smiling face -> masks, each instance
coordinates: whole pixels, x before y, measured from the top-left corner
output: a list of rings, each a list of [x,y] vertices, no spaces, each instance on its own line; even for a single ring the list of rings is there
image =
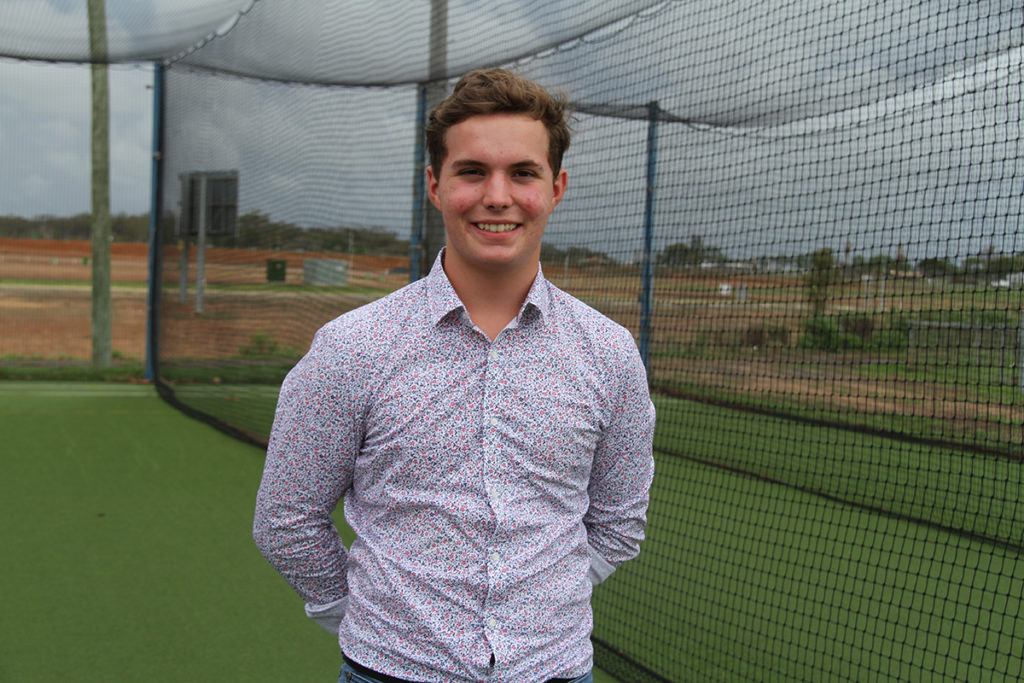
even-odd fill
[[[450,127],[445,136],[447,154],[438,172],[428,167],[428,191],[431,201],[443,215],[447,237],[444,267],[451,280],[472,272],[476,276],[533,278],[537,271],[542,236],[549,216],[564,195],[567,181],[565,170],[553,173],[548,160],[548,133],[543,123],[523,114],[485,114],[471,117]]]

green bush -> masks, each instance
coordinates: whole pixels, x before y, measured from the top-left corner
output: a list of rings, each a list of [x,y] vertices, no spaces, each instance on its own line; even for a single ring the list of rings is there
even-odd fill
[[[841,330],[837,320],[823,316],[816,316],[806,320],[802,323],[803,333],[799,339],[797,344],[799,348],[824,350],[829,351],[856,350],[864,347],[864,340],[855,334]]]
[[[901,350],[906,348],[908,343],[908,335],[906,330],[894,329],[888,329],[882,331],[874,336],[871,341],[871,347],[877,350]]]
[[[875,326],[875,321],[872,316],[863,314],[845,314],[840,317],[839,322],[839,327],[842,332],[853,334],[863,340],[868,340],[872,336]]]
[[[249,343],[239,347],[237,355],[243,358],[292,358],[302,355],[293,348],[280,345],[272,335],[261,333],[255,333],[250,338]]]
[[[836,319],[823,316],[817,316],[804,320],[802,324],[802,334],[797,343],[799,348],[832,351],[857,350],[892,351],[905,349],[908,342],[909,324],[905,316],[891,316],[882,322],[888,322],[888,326],[878,327],[874,318],[861,314],[851,314]]]

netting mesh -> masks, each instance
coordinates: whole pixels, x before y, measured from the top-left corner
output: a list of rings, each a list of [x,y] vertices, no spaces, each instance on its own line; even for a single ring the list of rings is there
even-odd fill
[[[591,3],[525,2],[487,4],[453,1],[448,5],[445,84],[469,67],[502,64],[569,94],[577,114],[576,136],[565,160],[570,190],[548,225],[542,257],[545,276],[632,330],[646,357],[658,418],[655,481],[644,550],[594,593],[596,663],[623,680],[999,680],[1021,676],[1022,474],[1024,431],[1024,145],[1021,141],[1024,49],[1024,11],[1017,2],[959,3]],[[263,1],[248,9],[231,31],[164,63],[161,296],[156,341],[161,391],[179,404],[261,442],[268,436],[279,381],[327,320],[407,283],[416,265],[422,203],[417,197],[418,116],[431,53],[429,4],[306,2],[299,8]],[[238,229],[207,234],[203,248],[181,228],[181,176],[214,172],[238,173]]]
[[[89,8],[93,2],[70,2],[62,0],[14,0],[0,5],[0,55],[14,58],[66,62],[124,62],[162,60],[190,50],[230,31],[241,14],[251,9],[254,0],[179,0],[175,2],[137,2],[133,0],[108,0],[96,5],[105,11],[106,51],[96,55],[90,45],[89,22]]]

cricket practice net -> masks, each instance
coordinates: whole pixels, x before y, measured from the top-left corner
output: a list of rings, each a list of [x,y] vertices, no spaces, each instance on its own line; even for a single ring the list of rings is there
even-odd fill
[[[643,551],[594,592],[596,665],[623,680],[1012,680],[1022,676],[1024,566],[1024,171],[1024,9],[1019,2],[538,2],[275,2],[260,0],[222,32],[158,62],[156,91],[160,137],[158,302],[151,340],[160,392],[176,405],[255,443],[266,443],[279,384],[322,324],[424,275],[440,242],[434,210],[424,199],[422,122],[430,106],[469,68],[503,65],[569,95],[577,121],[565,163],[570,187],[547,227],[541,259],[546,278],[632,330],[646,362],[657,416],[655,481]]]

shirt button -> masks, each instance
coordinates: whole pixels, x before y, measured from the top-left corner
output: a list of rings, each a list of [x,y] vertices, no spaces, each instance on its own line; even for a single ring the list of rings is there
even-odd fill
[[[494,617],[490,617],[487,622],[489,627],[493,628],[497,625],[497,621]]]
[[[496,563],[500,562],[501,558],[499,554],[495,552],[495,553],[492,554],[491,559],[494,563]]]
[[[491,417],[490,419],[490,423],[492,426],[496,426],[498,423],[498,418],[494,417]]]
[[[490,351],[489,356],[490,360],[497,360],[499,355],[497,351],[494,350]]]

